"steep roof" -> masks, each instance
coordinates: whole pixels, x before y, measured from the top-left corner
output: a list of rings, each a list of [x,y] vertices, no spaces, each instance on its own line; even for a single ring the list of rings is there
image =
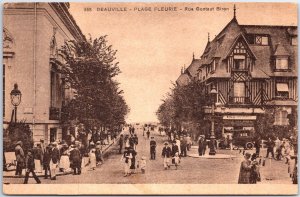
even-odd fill
[[[191,63],[187,69],[186,70],[192,78],[198,77],[197,76],[198,70],[201,64],[201,59],[193,59]]]
[[[215,59],[219,60],[219,66],[213,73],[208,75],[208,78],[213,77],[222,77],[227,76],[224,72],[227,65],[225,60],[235,44],[237,40],[242,39],[255,60],[255,64],[251,76],[254,78],[268,78],[274,76],[290,76],[292,77],[297,76],[297,46],[291,46],[291,36],[297,36],[297,26],[279,26],[257,25],[239,25],[237,20],[234,17],[212,41],[208,42],[201,57],[202,61],[200,67],[210,64]],[[289,56],[289,59],[291,67],[291,72],[273,72],[271,60],[277,56]],[[245,38],[247,34],[252,34],[269,35],[270,37],[268,46],[259,45],[249,44]]]
[[[180,86],[183,86],[188,85],[191,80],[187,73],[182,73],[178,78],[176,81],[176,84]]]
[[[271,59],[277,55],[285,55],[289,56],[289,59],[291,67],[291,72],[288,72],[281,76],[293,76],[297,75],[297,46],[292,46],[291,43],[290,36],[292,35],[294,36],[298,34],[296,32],[298,27],[294,26],[279,26],[257,25],[240,25],[243,29],[245,34],[262,34],[269,35],[270,37],[268,46],[249,45],[251,49],[257,57],[257,59],[255,63],[255,67],[257,67],[264,71],[267,75],[272,76],[280,76],[280,73],[272,71]]]

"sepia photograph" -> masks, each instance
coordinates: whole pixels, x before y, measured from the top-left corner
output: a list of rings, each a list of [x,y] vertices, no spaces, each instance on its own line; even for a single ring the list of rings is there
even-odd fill
[[[2,92],[3,138],[3,166],[2,179],[3,193],[10,195],[89,195],[202,195],[230,194],[235,195],[294,195],[298,193],[297,157],[298,153],[298,27],[298,5],[294,2],[236,2],[154,2],[95,2],[91,3],[69,2],[7,2],[3,5],[2,64],[3,88]]]

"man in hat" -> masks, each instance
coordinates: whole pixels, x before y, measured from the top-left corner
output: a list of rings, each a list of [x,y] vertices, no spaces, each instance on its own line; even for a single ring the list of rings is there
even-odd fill
[[[50,170],[51,180],[56,180],[56,173],[59,161],[60,156],[59,155],[59,151],[57,147],[57,142],[52,142],[51,145],[52,145],[51,148],[52,148],[51,155],[50,166]]]
[[[24,168],[25,162],[25,155],[22,147],[23,143],[20,141],[19,140],[16,144],[15,151],[16,160],[17,162],[16,171],[15,175],[18,176],[18,175],[21,176],[22,174],[22,169]]]
[[[152,160],[155,160],[156,154],[156,141],[155,141],[153,136],[152,135],[150,142],[150,157],[151,155],[150,159]]]
[[[33,151],[30,149],[27,154],[26,161],[26,173],[24,181],[24,184],[27,184],[28,182],[30,172],[31,174],[32,172],[33,177],[38,184],[42,183],[41,182],[34,172],[35,166]]]
[[[179,155],[179,148],[175,140],[172,142],[172,150],[171,148],[172,152],[172,156],[174,157],[177,152]]]
[[[170,159],[172,152],[171,148],[169,146],[168,142],[165,142],[164,145],[165,145],[162,151],[162,156],[164,159],[164,168],[166,171],[169,167],[170,169],[170,165],[169,162],[170,164]]]

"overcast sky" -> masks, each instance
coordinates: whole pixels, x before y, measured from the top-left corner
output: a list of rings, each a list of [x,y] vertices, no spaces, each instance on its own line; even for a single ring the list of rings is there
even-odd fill
[[[181,67],[188,66],[191,62],[193,53],[195,53],[195,57],[199,58],[207,42],[207,35],[210,31],[211,39],[220,32],[233,17],[233,4],[229,3],[215,3],[211,4],[203,3],[180,3],[150,4],[144,3],[140,4],[134,3],[121,4],[113,3],[92,3],[88,4],[76,3],[71,3],[70,11],[82,31],[86,35],[91,34],[93,38],[108,34],[108,42],[113,45],[113,48],[118,50],[117,57],[122,73],[117,77],[121,87],[124,91],[124,96],[131,110],[126,121],[140,122],[157,120],[155,113],[166,94],[172,86],[171,82],[175,82],[180,73]],[[260,3],[237,3],[237,19],[239,24],[274,25],[297,25],[297,9],[296,4]],[[176,6],[179,10],[175,12],[171,12],[153,11],[154,7],[161,7],[163,6]],[[111,11],[96,11],[97,7],[102,8],[112,7],[117,8],[127,7],[127,11],[123,12]],[[215,8],[215,11],[184,11],[185,7]],[[152,11],[143,12],[133,11],[134,7],[152,7]],[[229,8],[224,11],[216,11],[216,7]],[[84,8],[93,8],[91,12],[84,11]]]

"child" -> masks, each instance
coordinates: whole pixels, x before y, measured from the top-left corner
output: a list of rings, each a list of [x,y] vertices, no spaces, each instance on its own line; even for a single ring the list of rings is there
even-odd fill
[[[142,174],[145,174],[146,166],[146,159],[143,155],[141,158],[142,159],[138,161],[138,169],[140,166]]]
[[[180,162],[180,158],[178,152],[176,152],[173,158],[176,169],[177,171],[177,168]]]

